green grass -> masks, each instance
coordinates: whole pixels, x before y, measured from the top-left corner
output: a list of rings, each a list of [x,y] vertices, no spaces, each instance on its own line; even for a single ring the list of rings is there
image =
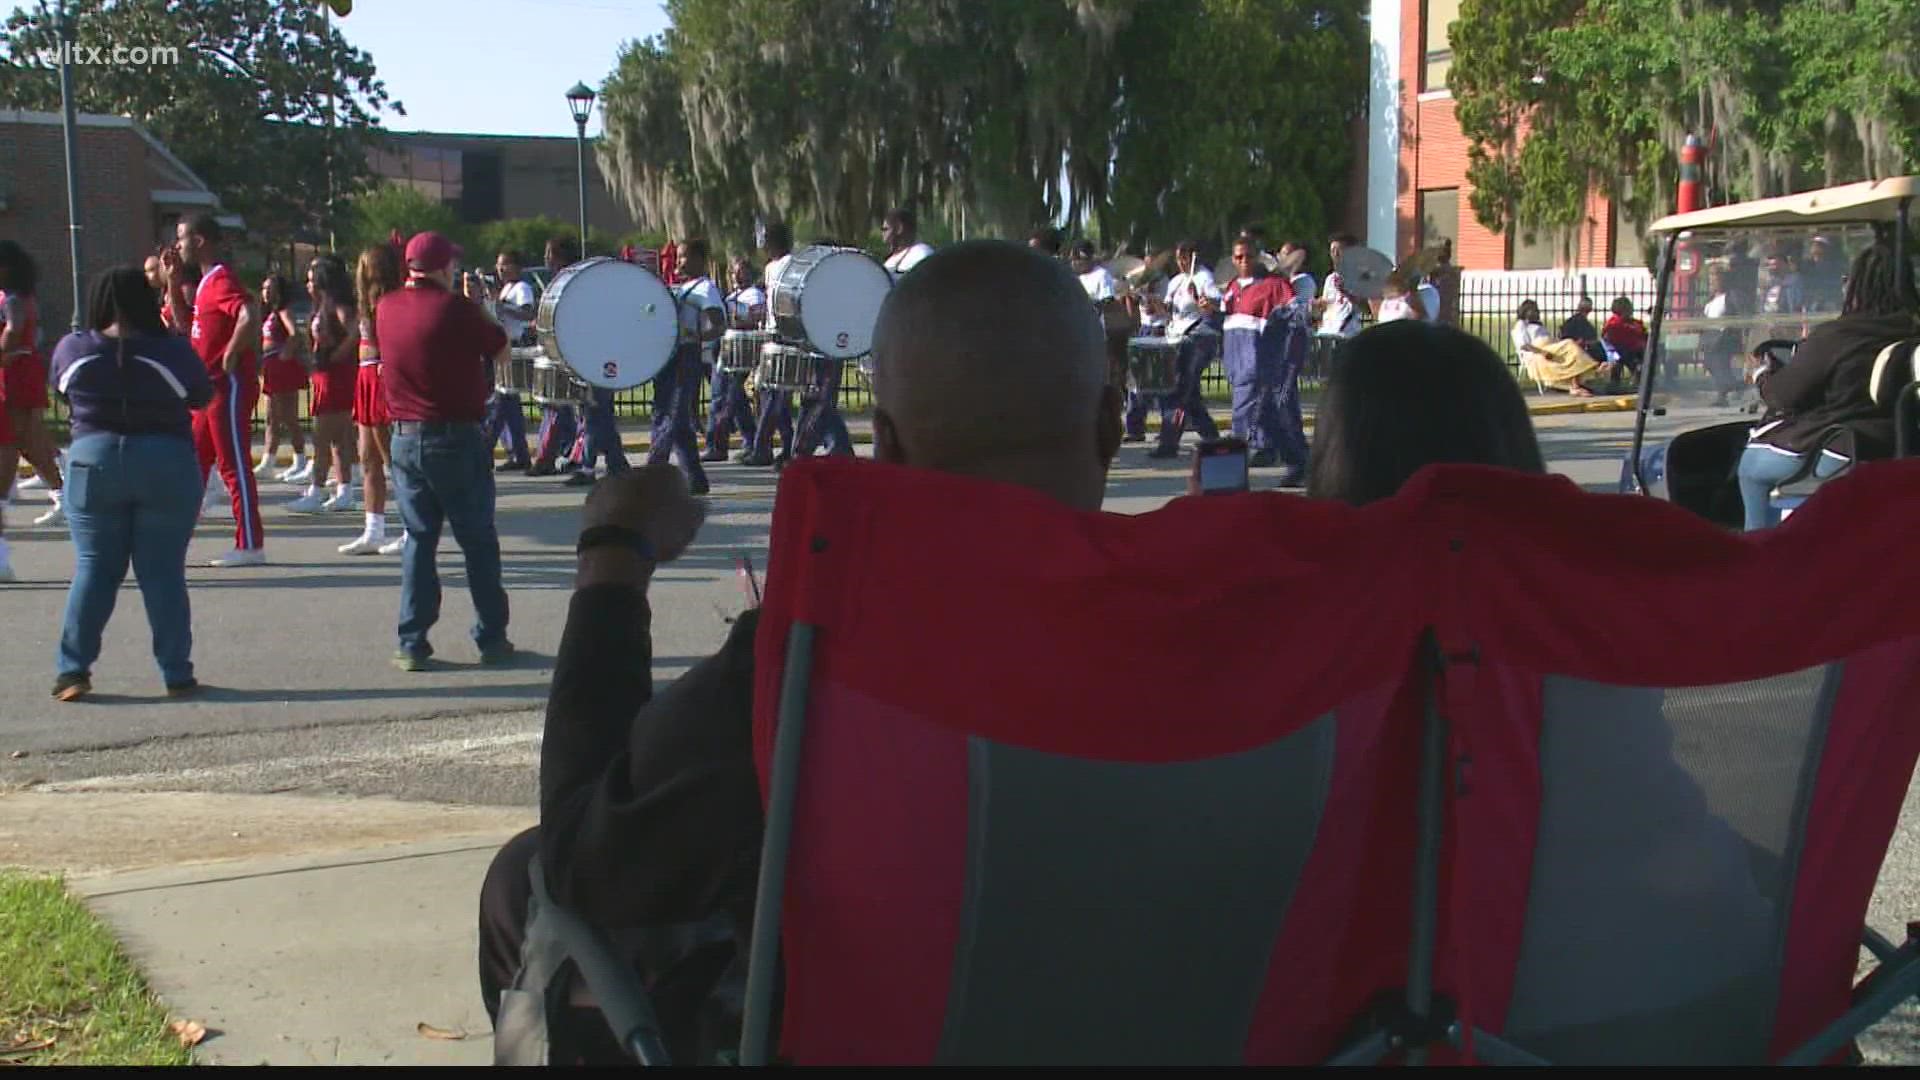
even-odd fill
[[[0,870],[0,1064],[139,1065],[189,1065],[192,1056],[168,1028],[168,1016],[111,934],[58,880]]]

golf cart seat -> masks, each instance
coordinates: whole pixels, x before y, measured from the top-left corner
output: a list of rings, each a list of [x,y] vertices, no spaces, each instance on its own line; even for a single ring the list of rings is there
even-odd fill
[[[1737,481],[1737,466],[1753,425],[1740,419],[1682,432],[1664,443],[1646,445],[1642,450],[1641,463],[1648,493],[1671,502],[1707,520],[1727,528],[1738,529],[1743,521],[1743,509]],[[1620,492],[1631,493],[1635,490],[1631,460],[1623,463]]]
[[[1893,410],[1895,421],[1895,457],[1907,457],[1912,443],[1913,414],[1911,405],[1916,388],[1920,388],[1920,338],[1890,343],[1877,355],[1869,383],[1869,392],[1874,404]],[[1860,456],[1848,428],[1834,427],[1823,433],[1817,449],[1841,456],[1847,462],[1836,471],[1822,475],[1815,470],[1821,453],[1807,453],[1795,474],[1774,487],[1771,497],[1784,518],[1800,506],[1827,482],[1845,473]]]

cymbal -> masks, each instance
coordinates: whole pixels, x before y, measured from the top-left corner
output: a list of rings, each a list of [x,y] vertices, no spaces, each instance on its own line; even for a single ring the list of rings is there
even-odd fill
[[[1148,265],[1144,259],[1125,253],[1116,255],[1107,263],[1109,271],[1116,277],[1137,284],[1139,279],[1138,274]]]

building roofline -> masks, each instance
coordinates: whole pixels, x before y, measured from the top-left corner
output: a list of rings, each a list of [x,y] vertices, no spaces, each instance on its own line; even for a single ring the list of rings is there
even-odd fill
[[[170,151],[142,125],[128,117],[111,114],[77,113],[75,119],[76,127],[125,128],[133,130],[145,143],[183,176],[202,190],[211,191],[209,185]],[[16,123],[52,126],[62,126],[64,121],[60,113],[13,109],[0,109],[0,123]]]

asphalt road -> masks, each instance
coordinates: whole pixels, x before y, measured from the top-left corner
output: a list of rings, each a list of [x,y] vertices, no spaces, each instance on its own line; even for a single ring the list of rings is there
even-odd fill
[[[63,706],[47,697],[72,551],[63,532],[25,527],[11,532],[21,583],[3,588],[10,635],[0,650],[0,785],[79,781],[128,787],[239,791],[320,790],[506,804],[529,800],[533,789],[524,769],[536,758],[539,715],[565,616],[581,492],[516,474],[500,481],[499,515],[518,662],[501,669],[480,669],[466,635],[471,614],[459,558],[450,541],[443,547],[444,615],[434,638],[439,666],[411,675],[390,667],[399,577],[398,557],[342,557],[333,548],[358,534],[359,515],[295,516],[279,508],[294,492],[270,484],[266,520],[269,566],[220,571],[203,565],[228,546],[231,524],[223,517],[203,522],[190,551],[197,669],[208,690],[191,703],[167,700],[147,653],[146,628],[135,586],[127,584],[94,673],[96,694],[87,702]],[[715,493],[708,523],[689,555],[659,573],[654,588],[657,679],[669,679],[716,645],[744,601],[733,561],[744,550],[763,568],[774,482],[769,472],[727,465],[714,469]],[[1628,413],[1538,418],[1538,428],[1553,468],[1597,489],[1611,490],[1632,425]],[[1152,509],[1183,490],[1186,463],[1147,460],[1140,446],[1127,446],[1111,479],[1108,507],[1124,514]],[[1274,483],[1279,471],[1260,470],[1255,485]],[[1675,415],[1656,422],[1665,430],[1687,422]]]

